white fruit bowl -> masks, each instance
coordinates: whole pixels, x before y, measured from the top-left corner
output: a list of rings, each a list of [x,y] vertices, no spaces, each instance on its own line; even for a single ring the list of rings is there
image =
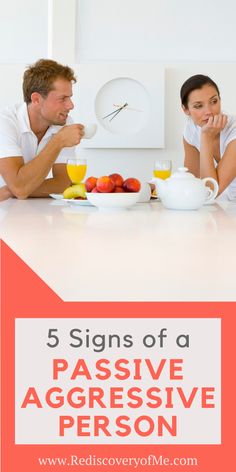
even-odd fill
[[[139,199],[140,192],[114,193],[99,193],[87,192],[86,194],[89,202],[93,205],[99,208],[100,211],[111,211],[124,210],[134,205]]]

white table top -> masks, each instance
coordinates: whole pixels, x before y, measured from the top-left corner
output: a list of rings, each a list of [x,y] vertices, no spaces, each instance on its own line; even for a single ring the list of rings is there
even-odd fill
[[[130,210],[111,213],[102,213],[93,207],[76,206],[50,199],[30,199],[22,201],[13,199],[0,203],[0,237],[64,300],[73,301],[235,301],[236,295],[235,284],[236,256],[236,202],[231,202],[206,206],[196,211],[176,211],[164,209],[160,202],[137,204]]]

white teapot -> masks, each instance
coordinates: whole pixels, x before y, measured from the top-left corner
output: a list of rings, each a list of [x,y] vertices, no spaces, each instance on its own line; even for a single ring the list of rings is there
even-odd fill
[[[166,208],[180,210],[194,210],[198,209],[203,205],[212,203],[217,195],[219,189],[217,181],[211,177],[202,179],[196,178],[193,174],[189,173],[187,167],[180,167],[177,172],[172,174],[171,177],[165,180],[157,178],[152,180],[156,185],[158,195]],[[207,181],[213,183],[213,191],[206,185]]]

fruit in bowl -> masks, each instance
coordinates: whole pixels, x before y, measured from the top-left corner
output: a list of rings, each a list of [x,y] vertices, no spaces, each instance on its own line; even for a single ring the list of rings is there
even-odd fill
[[[115,185],[112,179],[108,176],[102,176],[97,179],[96,189],[97,187],[98,192],[105,193],[109,193],[114,191],[115,187]]]
[[[139,199],[139,193],[141,185],[138,179],[134,178],[124,179],[119,173],[115,173],[107,176],[102,176],[97,178],[93,177],[89,177],[85,182],[85,187],[87,191],[87,197],[88,201],[99,208],[99,210],[106,211],[122,210],[130,207],[136,203]]]
[[[123,186],[124,181],[123,177],[119,174],[115,173],[111,174],[110,173],[109,177],[114,183],[115,187],[119,187],[119,188]]]
[[[116,186],[118,187],[115,187],[114,193],[124,193],[125,191],[123,187]]]
[[[133,192],[134,193],[139,192],[141,188],[141,182],[137,179],[132,177],[125,180],[119,173],[114,173],[107,176],[102,176],[97,178],[92,176],[87,178],[85,182],[85,187],[87,192],[100,193],[129,193]]]
[[[141,185],[139,180],[135,178],[129,178],[125,180],[123,184],[123,189],[124,187],[125,192],[139,192],[141,187]]]
[[[92,176],[88,178],[85,181],[85,185],[86,191],[91,192],[96,186],[97,182],[97,178]]]

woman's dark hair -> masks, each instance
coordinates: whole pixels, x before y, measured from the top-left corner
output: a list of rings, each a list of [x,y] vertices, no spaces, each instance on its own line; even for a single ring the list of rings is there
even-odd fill
[[[204,75],[199,74],[197,75],[191,76],[190,78],[185,81],[181,88],[180,92],[181,102],[184,107],[187,108],[189,95],[192,91],[196,89],[200,89],[205,85],[209,85],[213,86],[216,90],[220,98],[220,94],[219,89],[215,82],[209,77]]]

